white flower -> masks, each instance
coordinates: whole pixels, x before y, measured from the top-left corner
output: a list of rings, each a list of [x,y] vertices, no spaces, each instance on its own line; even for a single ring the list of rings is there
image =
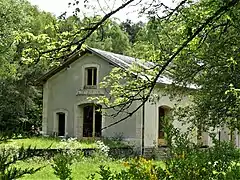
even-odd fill
[[[103,142],[98,140],[97,142],[96,140],[97,148],[101,154],[102,153],[104,156],[108,156],[108,153],[110,148],[103,143]]]

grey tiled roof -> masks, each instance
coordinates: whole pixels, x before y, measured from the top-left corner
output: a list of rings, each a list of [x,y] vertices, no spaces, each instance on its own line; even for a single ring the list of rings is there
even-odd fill
[[[87,49],[92,52],[92,53],[100,56],[123,68],[127,68],[131,66],[133,63],[137,63],[143,66],[151,67],[151,63],[145,62],[144,63],[139,60],[139,59],[128,56],[118,54],[102,50],[88,47]],[[162,76],[158,79],[158,83],[167,84],[172,84],[173,81],[170,79],[164,76]]]
[[[51,77],[66,67],[70,64],[75,61],[80,57],[87,53],[88,52],[90,52],[110,62],[116,66],[123,67],[121,68],[126,68],[130,67],[133,63],[136,63],[144,67],[150,67],[154,65],[153,63],[149,62],[144,62],[136,58],[118,54],[94,48],[87,47],[85,51],[75,53],[72,57],[69,57],[62,65],[55,68],[54,68],[43,75],[38,79],[36,80],[35,84],[38,85],[43,84]],[[171,79],[165,76],[161,76],[158,80],[157,82],[163,84],[172,84],[173,82]],[[194,85],[189,85],[188,88],[195,89],[197,89],[198,88]]]
[[[94,54],[99,55],[104,58],[119,66],[124,68],[128,68],[129,66],[135,62],[137,62],[137,59],[136,59],[132,57],[122,55],[106,51],[100,50],[101,49],[91,48],[86,48]]]

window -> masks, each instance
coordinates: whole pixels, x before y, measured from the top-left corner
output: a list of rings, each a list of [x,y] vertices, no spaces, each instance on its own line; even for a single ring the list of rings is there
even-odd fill
[[[85,71],[85,87],[88,88],[96,88],[97,86],[97,68],[95,67],[89,67],[91,68],[86,68]]]

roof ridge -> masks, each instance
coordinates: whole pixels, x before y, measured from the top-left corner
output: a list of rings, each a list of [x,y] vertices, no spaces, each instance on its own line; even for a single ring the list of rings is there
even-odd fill
[[[103,51],[107,53],[110,53],[114,55],[118,55],[127,57],[135,59],[139,59],[131,56],[130,56],[122,54],[120,54],[113,52],[108,51],[96,48],[93,48],[88,46],[88,48],[95,50],[93,49]]]
[[[101,56],[103,56],[108,59],[108,58],[101,54],[102,53],[96,52],[99,51],[103,51],[104,53],[108,53],[108,55],[113,56],[115,57],[113,58],[116,58],[124,64],[129,67],[129,64],[117,57],[111,54],[116,54],[108,51],[105,51],[100,49],[88,47],[87,49],[91,51],[95,51],[93,52]]]
[[[148,68],[148,66],[142,62],[141,63],[141,59],[134,57],[126,55],[124,55],[108,51],[103,50],[101,49],[93,48],[88,46],[88,48],[87,49],[95,51],[93,52],[100,54],[96,51],[102,51],[103,53],[107,53],[109,55],[114,56],[114,58],[115,58],[127,65],[129,68],[133,62],[131,62],[131,64],[128,63],[121,59],[119,56],[131,59],[131,60],[144,67],[144,68]],[[146,63],[150,65],[151,62],[146,61]]]

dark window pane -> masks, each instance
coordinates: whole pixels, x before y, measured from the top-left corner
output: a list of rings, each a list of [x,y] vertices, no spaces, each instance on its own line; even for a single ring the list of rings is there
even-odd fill
[[[97,83],[97,68],[92,69],[94,70],[93,75],[93,85],[96,85]]]
[[[164,138],[163,123],[163,122],[165,115],[164,108],[160,107],[159,108],[159,132],[158,136],[160,139]]]
[[[92,85],[92,69],[88,68],[90,69],[87,69],[87,85]]]
[[[84,108],[84,112],[83,119],[84,117],[83,124],[83,137],[92,137],[93,129],[93,106],[85,106]]]

